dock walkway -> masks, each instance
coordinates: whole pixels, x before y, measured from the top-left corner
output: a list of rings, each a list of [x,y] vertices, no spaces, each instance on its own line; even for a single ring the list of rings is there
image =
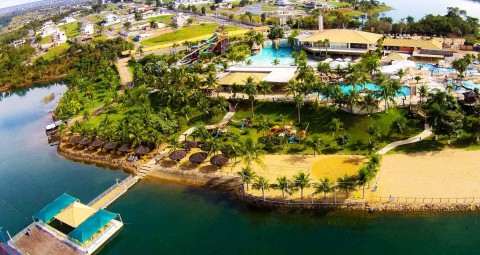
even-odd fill
[[[103,209],[105,208],[126,192],[126,191],[136,183],[138,182],[139,178],[137,177],[129,176],[129,177],[122,181],[122,182],[114,184],[113,186],[108,189],[91,201],[88,205],[89,206],[96,209]]]

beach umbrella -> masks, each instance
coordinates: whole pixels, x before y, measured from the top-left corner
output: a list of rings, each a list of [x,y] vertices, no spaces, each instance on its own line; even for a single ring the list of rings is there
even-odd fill
[[[334,60],[332,58],[328,58],[324,60],[324,62],[328,62],[326,63],[331,62]]]
[[[143,155],[149,152],[151,150],[148,147],[140,145],[140,147],[139,145],[136,149],[135,147],[134,153],[138,155]]]
[[[226,164],[229,160],[229,158],[228,158],[222,154],[218,154],[210,158],[210,162],[213,166],[214,165],[221,167]]]
[[[91,146],[95,148],[102,147],[100,146],[104,145],[105,142],[104,141],[100,139],[98,139],[94,140],[94,141],[90,143],[90,147]]]
[[[130,151],[130,144],[126,143],[123,144],[117,149],[118,151],[126,153],[126,152]]]
[[[93,141],[87,137],[85,137],[81,139],[78,143],[78,144],[83,145],[87,145],[91,143]]]
[[[230,156],[234,154],[234,148],[230,145],[225,145],[220,149],[221,153],[227,156]]]
[[[72,144],[77,144],[81,139],[81,137],[77,136],[71,136],[67,141],[67,143]]]
[[[188,151],[189,150],[192,148],[193,148],[197,147],[198,143],[195,141],[186,140],[185,142],[184,140],[184,149]]]
[[[189,157],[189,161],[196,164],[199,164],[205,161],[208,155],[206,152],[198,152],[193,154]]]
[[[108,150],[114,150],[117,146],[117,144],[113,142],[109,142],[103,145],[104,150],[105,149]]]
[[[342,60],[344,59],[338,58],[336,59],[335,60],[335,61],[340,62],[344,61]]]
[[[170,153],[169,158],[172,160],[179,161],[185,157],[186,157],[187,153],[186,151],[182,150],[177,150]]]

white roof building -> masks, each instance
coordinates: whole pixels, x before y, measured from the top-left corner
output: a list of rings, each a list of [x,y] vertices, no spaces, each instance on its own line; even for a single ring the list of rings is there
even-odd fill
[[[187,20],[191,17],[187,15],[185,15],[182,13],[178,13],[173,17],[172,18],[172,22],[177,24],[179,28],[180,27],[181,27],[187,23]]]
[[[94,25],[90,23],[87,23],[83,25],[81,29],[81,34],[84,35],[93,35],[95,31],[94,30]]]
[[[41,33],[40,32],[41,37],[44,37],[49,36],[56,32],[58,30],[58,26],[50,20],[45,23],[44,24],[40,29]]]
[[[104,21],[102,24],[102,25],[106,26],[114,24],[119,22],[118,20],[118,16],[110,13],[106,15],[105,14]]]

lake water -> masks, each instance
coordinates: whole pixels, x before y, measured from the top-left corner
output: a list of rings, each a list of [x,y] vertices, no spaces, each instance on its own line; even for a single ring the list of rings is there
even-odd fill
[[[99,253],[116,255],[147,254],[291,254],[314,253],[357,254],[480,254],[480,213],[430,214],[377,214],[336,212],[328,213],[297,213],[258,211],[247,207],[226,193],[160,182],[146,179],[140,182],[107,209],[121,214],[126,227]],[[87,202],[115,182],[115,178],[126,178],[126,173],[69,161],[57,155],[54,147],[49,147],[43,129],[50,122],[47,111],[54,107],[54,103],[42,104],[39,100],[51,93],[62,93],[65,89],[64,85],[32,89],[23,95],[4,98],[0,103],[0,198],[0,225],[15,233],[31,222],[31,215],[53,199],[66,192]]]
[[[480,1],[466,0],[381,0],[386,4],[394,8],[394,10],[385,13],[385,17],[386,16],[392,17],[395,21],[399,21],[401,18],[405,18],[409,15],[414,17],[416,21],[420,19],[428,14],[441,15],[445,15],[447,12],[447,7],[458,7],[463,10],[466,10],[468,15],[473,17],[480,18]]]

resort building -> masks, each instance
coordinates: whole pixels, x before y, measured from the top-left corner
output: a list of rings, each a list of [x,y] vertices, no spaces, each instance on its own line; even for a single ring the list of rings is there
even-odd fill
[[[58,30],[53,34],[52,35],[52,46],[58,46],[66,42],[67,41],[67,37],[65,31],[59,30]]]
[[[275,5],[281,6],[285,6],[293,4],[289,1],[287,0],[277,0],[275,3]]]
[[[243,85],[245,84],[245,80],[249,77],[253,78],[255,82],[266,81],[273,85],[273,91],[283,91],[283,88],[287,85],[289,81],[296,77],[297,71],[297,67],[278,67],[274,66],[270,67],[260,67],[238,66],[234,66],[236,67],[231,67],[217,77],[218,78],[217,82],[219,85],[218,91],[229,91],[228,87],[234,84]]]
[[[33,215],[34,222],[33,222],[23,230],[8,241],[9,248],[18,251],[19,254],[92,254],[96,251],[117,233],[122,229],[123,223],[119,214],[115,214],[101,209],[94,208],[88,205],[82,204],[78,199],[64,193],[41,210]]]
[[[339,29],[331,29],[312,34],[301,34],[295,38],[293,48],[297,50],[301,49],[316,56],[322,55],[328,52],[328,55],[344,57],[358,57],[367,52],[376,49],[377,43],[384,35],[355,30]],[[385,53],[398,52],[409,54],[415,59],[433,61],[453,56],[453,51],[442,49],[442,44],[435,40],[423,40],[401,39],[385,38],[383,44]],[[326,40],[328,40],[328,45],[322,45]]]
[[[76,21],[76,19],[72,17],[66,17],[62,19],[58,24],[59,26],[68,24],[72,23]]]
[[[184,26],[187,22],[187,20],[191,17],[187,15],[185,15],[182,13],[178,13],[173,17],[172,18],[172,22],[175,23],[180,27]]]
[[[328,10],[332,10],[333,8],[334,7],[325,2],[311,1],[307,1],[309,2],[305,2],[303,6],[307,9],[317,9]]]
[[[177,6],[181,4],[186,5],[195,5],[204,4],[208,4],[212,3],[212,1],[204,0],[176,0],[175,3]]]

